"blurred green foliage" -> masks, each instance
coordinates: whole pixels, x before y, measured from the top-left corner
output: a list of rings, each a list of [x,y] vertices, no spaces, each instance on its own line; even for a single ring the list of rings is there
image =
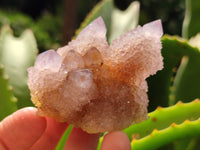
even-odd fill
[[[27,84],[27,77],[28,79],[27,72],[27,68],[28,68],[34,64],[37,54],[37,46],[35,38],[31,30],[26,30],[22,33],[20,37],[17,38],[13,36],[12,30],[7,26],[4,26],[1,31],[0,40],[0,62],[4,67],[4,73],[9,76],[9,81],[11,85],[12,85],[14,89],[13,90],[14,95],[18,98],[18,103],[17,101],[18,108],[19,108],[32,105],[31,101],[30,100],[30,93]]]
[[[189,132],[191,137],[200,132],[198,119],[199,115],[199,101],[190,102],[196,98],[200,98],[200,48],[200,40],[199,35],[194,38],[190,39],[189,38],[199,33],[199,15],[200,2],[197,0],[180,0],[174,1],[170,0],[162,1],[154,0],[144,1],[140,0],[140,12],[137,1],[129,6],[132,0],[103,0],[95,6],[93,10],[89,13],[77,31],[76,35],[93,20],[99,16],[102,16],[108,29],[107,37],[109,41],[128,30],[133,28],[138,24],[143,24],[153,20],[161,18],[163,22],[163,26],[165,33],[178,36],[174,36],[166,35],[162,37],[162,54],[164,58],[164,69],[148,79],[149,91],[148,93],[150,101],[149,106],[149,111],[153,111],[159,106],[166,106],[166,109],[159,109],[149,114],[150,119],[143,123],[130,126],[130,127],[124,131],[128,134],[130,139],[133,133],[141,132],[143,137],[147,136],[148,140],[147,144],[153,141],[161,143],[158,147],[164,146],[161,149],[173,149],[177,150],[183,148],[182,144],[189,149],[195,149],[195,146],[198,145],[198,138],[193,138],[187,141],[183,140],[175,141],[176,140],[187,137]],[[27,77],[26,69],[34,64],[38,47],[41,52],[47,49],[57,49],[61,44],[62,39],[63,11],[62,1],[58,1],[54,8],[43,12],[35,16],[22,13],[18,10],[13,11],[6,9],[0,9],[0,27],[2,28],[0,36],[0,120],[18,109],[22,107],[31,105],[29,91],[26,83]],[[77,27],[92,4],[94,4],[98,1],[87,0],[79,2],[77,17]],[[163,134],[164,140],[151,137],[153,129],[157,129],[159,136]],[[167,147],[165,139],[169,139],[171,133],[174,133],[174,143]],[[173,105],[179,100],[191,103],[185,104],[179,104],[170,107],[168,106]],[[175,129],[170,125],[174,123],[183,123]],[[145,144],[145,140],[143,138],[136,140],[139,143]],[[149,130],[148,134],[144,134],[144,128]],[[69,130],[67,133],[63,140],[69,136]],[[125,11],[117,10],[116,5],[120,8]],[[29,30],[23,31],[28,28],[33,31],[33,33]],[[183,121],[190,119],[189,123]],[[184,17],[184,11],[186,7],[185,18]],[[194,129],[198,129],[198,132],[194,132]],[[61,148],[65,142],[61,142]],[[194,146],[191,148],[192,141]],[[16,96],[19,102],[16,102]],[[188,127],[191,127],[191,133]],[[48,4],[45,0],[43,3]],[[183,132],[183,136],[179,133]],[[183,31],[183,37],[179,37],[182,35]]]
[[[1,28],[5,25],[9,25],[14,31],[15,36],[19,36],[25,29],[30,27],[33,26],[34,22],[31,18],[24,14],[14,11],[9,11],[1,10],[0,13],[0,28]]]
[[[144,24],[153,20],[155,20],[159,18],[162,20],[164,32],[173,35],[181,35],[181,31],[182,23],[184,18],[185,6],[185,1],[183,0],[174,0],[176,1],[170,0],[161,1],[157,0],[138,0],[140,3],[141,8],[140,11],[140,17],[139,24]],[[133,0],[115,0],[115,2],[116,6],[123,10],[125,10]]]
[[[200,2],[199,0],[185,0],[186,8],[184,22],[183,21],[182,36],[185,38],[190,38],[200,32],[200,20],[199,18]]]
[[[12,88],[9,83],[8,80],[8,75],[7,78],[4,74],[3,66],[0,63],[0,121],[12,113],[17,110],[17,106],[16,104],[17,100],[14,96],[13,93]]]
[[[185,39],[181,38],[177,36],[173,36],[165,35],[162,39],[162,55],[164,58],[164,66],[163,70],[159,71],[155,76],[152,76],[147,79],[149,88],[148,94],[150,99],[149,110],[152,111],[159,106],[166,106],[175,104],[177,101],[181,100],[185,102],[189,102],[196,98],[200,98],[200,88],[199,86],[200,82],[200,78],[197,78],[200,74],[198,67],[200,63],[200,53],[199,49],[194,47]],[[188,64],[185,59],[189,59],[190,63]],[[187,88],[192,87],[194,88]]]
[[[15,36],[19,36],[25,29],[30,29],[34,32],[38,45],[40,52],[44,51],[48,49],[54,48],[58,48],[60,46],[62,34],[61,29],[61,17],[52,15],[53,14],[48,13],[42,14],[44,15],[37,20],[36,21],[34,20],[29,16],[16,11],[2,10],[0,12],[0,27],[1,29],[4,25],[8,25],[13,29],[14,33]]]
[[[58,48],[61,44],[62,39],[63,17],[63,1],[60,0],[56,1],[53,0],[40,2],[37,0],[35,2],[32,0],[28,3],[24,0],[17,2],[17,0],[11,1],[1,1],[0,20],[0,27],[5,24],[9,24],[14,31],[14,35],[18,36],[22,33],[24,29],[29,28],[34,31],[40,52],[52,48]],[[141,8],[140,15],[139,24],[143,24],[159,18],[162,19],[164,31],[166,33],[174,35],[181,35],[181,28],[184,17],[185,2],[182,0],[173,1],[171,0],[162,1],[154,0],[145,1],[139,0],[141,4]],[[99,0],[86,0],[82,1],[78,1],[77,12],[77,19],[76,28],[78,28],[80,24],[83,20],[89,11]],[[114,0],[115,5],[122,10],[125,10],[133,0]]]

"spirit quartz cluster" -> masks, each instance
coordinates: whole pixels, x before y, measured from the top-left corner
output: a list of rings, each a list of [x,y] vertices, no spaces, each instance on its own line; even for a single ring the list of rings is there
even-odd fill
[[[38,114],[48,116],[54,118],[60,122],[67,122],[81,128],[89,133],[96,133],[123,129],[134,123],[147,119],[147,107],[148,103],[147,88],[147,83],[145,79],[149,76],[155,74],[157,70],[161,70],[163,66],[161,52],[161,43],[160,39],[163,33],[162,28],[161,21],[159,20],[146,24],[143,27],[139,26],[133,30],[129,31],[115,40],[109,46],[106,40],[106,28],[101,16],[91,23],[80,33],[76,39],[71,41],[68,45],[58,49],[57,51],[51,50],[42,53],[38,56],[34,66],[28,69],[28,83],[31,93],[31,98],[33,102],[38,108]]]

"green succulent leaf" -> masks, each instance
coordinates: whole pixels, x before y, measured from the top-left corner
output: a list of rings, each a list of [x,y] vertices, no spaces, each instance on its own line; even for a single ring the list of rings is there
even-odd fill
[[[188,39],[200,32],[200,22],[199,15],[200,5],[200,1],[198,0],[185,0],[186,4],[185,18],[184,19],[182,31],[182,35],[184,38],[188,38]]]
[[[4,73],[1,63],[0,65],[0,121],[7,116],[17,110],[17,106],[16,103],[17,99],[14,97],[12,89],[12,85],[11,87],[8,81],[8,76],[5,76]]]
[[[194,47],[198,47],[196,48],[200,49],[200,33],[197,34],[197,35],[189,39],[189,44],[193,46]]]
[[[199,94],[200,88],[199,86],[200,82],[200,69],[196,69],[199,67],[200,63],[200,50],[198,55],[194,53],[194,54],[183,56],[179,67],[176,73],[176,75],[173,82],[173,87],[171,91],[171,100],[172,104],[178,100],[180,100],[180,99],[185,102],[187,102],[191,101],[191,99],[199,98],[200,96],[200,92]],[[196,149],[192,147],[194,147],[198,145],[197,143],[199,143],[200,137],[194,137],[196,138],[185,139],[174,142],[174,145],[175,149],[180,150],[178,149],[185,150],[189,150]],[[198,33],[195,37],[191,38],[188,42],[191,46],[195,47],[195,49],[200,48],[199,46],[200,40],[199,35]],[[193,88],[188,88],[188,87],[192,87]]]
[[[127,31],[132,29],[136,27],[138,25],[139,17],[139,13],[140,3],[137,1],[135,1],[130,4],[130,6],[124,11],[122,11],[116,8],[114,8],[111,16],[111,25],[110,29],[109,42],[117,38],[119,38],[119,36]]]
[[[18,99],[18,106],[19,108],[32,105],[31,101],[30,100],[30,93],[26,81],[27,83],[27,68],[33,65],[37,55],[37,46],[36,41],[32,32],[32,31],[28,30],[24,31],[20,37],[18,38],[14,37],[11,29],[7,26],[4,26],[1,32],[0,43],[0,62],[4,65],[5,69],[5,73],[10,77],[10,83],[14,88],[14,94]]]
[[[149,118],[149,119],[141,123],[133,125],[123,131],[128,134],[129,139],[132,139],[132,136],[136,135],[142,138],[148,135],[155,129],[160,130],[166,128],[171,124],[174,123],[179,124],[186,120],[190,120],[192,121],[198,119],[200,116],[200,102],[199,100],[195,100],[195,101],[188,103],[182,103],[180,102],[173,106],[165,108],[158,107],[154,112],[148,114]]]
[[[200,65],[199,61],[200,57],[200,53],[198,48],[193,46],[186,40],[176,36],[172,36],[166,35],[162,37],[162,55],[164,58],[164,68],[155,75],[149,78],[148,79],[149,91],[148,93],[150,101],[149,108],[150,111],[154,110],[158,106],[166,106],[174,104],[179,100],[182,100],[186,102],[200,97],[199,86],[200,82],[199,73],[199,69],[195,69]],[[189,58],[190,60],[189,68],[183,69],[183,65],[179,65],[183,57],[185,58]],[[191,86],[193,88],[187,88]],[[170,102],[168,101],[170,97]]]
[[[199,149],[200,135],[198,134],[197,136],[187,137],[186,138],[177,140],[173,142],[174,146],[174,149],[177,150],[197,150]]]
[[[192,57],[184,56],[182,59],[181,64],[177,72],[176,76],[174,80],[173,90],[171,95],[172,95],[173,100],[175,100],[176,101],[181,99],[183,102],[191,101],[191,99],[200,98],[200,85],[199,87],[200,81],[200,69],[196,69],[200,67],[200,56],[197,55]],[[193,88],[190,88],[191,87]]]
[[[91,22],[95,19],[100,16],[102,17],[106,25],[107,29],[107,33],[108,41],[110,42],[121,34],[128,30],[135,28],[138,23],[139,17],[139,2],[136,1],[131,3],[131,5],[126,9],[128,10],[122,11],[120,10],[114,6],[114,1],[112,0],[104,0],[100,2],[92,9],[92,10],[85,19],[81,25],[81,26],[77,31],[75,36],[77,36],[79,32]]]
[[[151,134],[139,140],[133,140],[131,143],[132,150],[142,150],[146,149],[150,150],[154,150],[171,142],[175,140],[180,139],[197,136],[198,135],[200,134],[200,121],[199,119],[194,121],[189,121],[187,120],[181,124],[180,125],[174,124],[176,123],[171,124],[171,126],[165,129],[158,131],[159,130],[154,130]]]

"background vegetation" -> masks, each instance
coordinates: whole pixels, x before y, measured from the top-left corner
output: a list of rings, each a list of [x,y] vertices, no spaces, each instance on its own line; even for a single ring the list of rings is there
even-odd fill
[[[0,120],[1,120],[18,109],[28,106],[33,106],[30,100],[30,94],[26,83],[27,79],[27,68],[33,65],[38,53],[50,49],[56,49],[61,46],[66,44],[72,37],[77,35],[85,26],[98,16],[102,16],[106,24],[108,31],[107,37],[109,42],[125,31],[132,29],[138,24],[142,25],[153,20],[161,19],[163,23],[163,27],[165,34],[162,38],[162,54],[164,58],[164,69],[148,79],[149,91],[148,93],[150,101],[149,106],[149,119],[139,124],[133,125],[124,130],[130,138],[132,149],[159,149],[191,150],[199,148],[200,123],[199,119],[200,115],[200,102],[196,99],[200,98],[200,19],[198,15],[200,12],[200,1],[196,0],[176,0],[178,1],[168,0],[164,1],[154,0],[144,1],[140,0],[136,2],[131,0],[106,0],[102,1],[94,0],[86,0],[82,1],[74,0],[45,0],[41,1],[37,0],[0,0],[0,26],[1,30],[0,39]],[[140,138],[132,139],[133,135],[139,134]],[[119,16],[123,21],[123,23],[119,21]],[[102,137],[99,144],[99,149],[102,139]],[[167,107],[162,108],[157,106]],[[179,101],[184,103],[177,103]]]

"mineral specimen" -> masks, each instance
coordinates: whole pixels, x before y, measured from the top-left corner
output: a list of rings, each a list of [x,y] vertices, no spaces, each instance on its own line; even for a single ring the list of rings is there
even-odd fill
[[[106,40],[106,28],[101,16],[86,27],[75,40],[73,40],[66,46],[58,49],[57,52],[53,50],[49,50],[39,55],[34,66],[28,69],[28,83],[31,93],[31,98],[33,102],[38,108],[39,115],[43,115],[55,118],[61,122],[67,122],[81,128],[89,133],[96,133],[123,129],[134,123],[147,119],[147,113],[148,97],[146,93],[148,87],[145,79],[149,76],[155,74],[157,70],[161,70],[163,66],[161,52],[161,43],[160,39],[163,33],[162,28],[161,21],[159,20],[146,24],[143,27],[139,26],[133,30],[126,33],[115,40],[109,46]]]

